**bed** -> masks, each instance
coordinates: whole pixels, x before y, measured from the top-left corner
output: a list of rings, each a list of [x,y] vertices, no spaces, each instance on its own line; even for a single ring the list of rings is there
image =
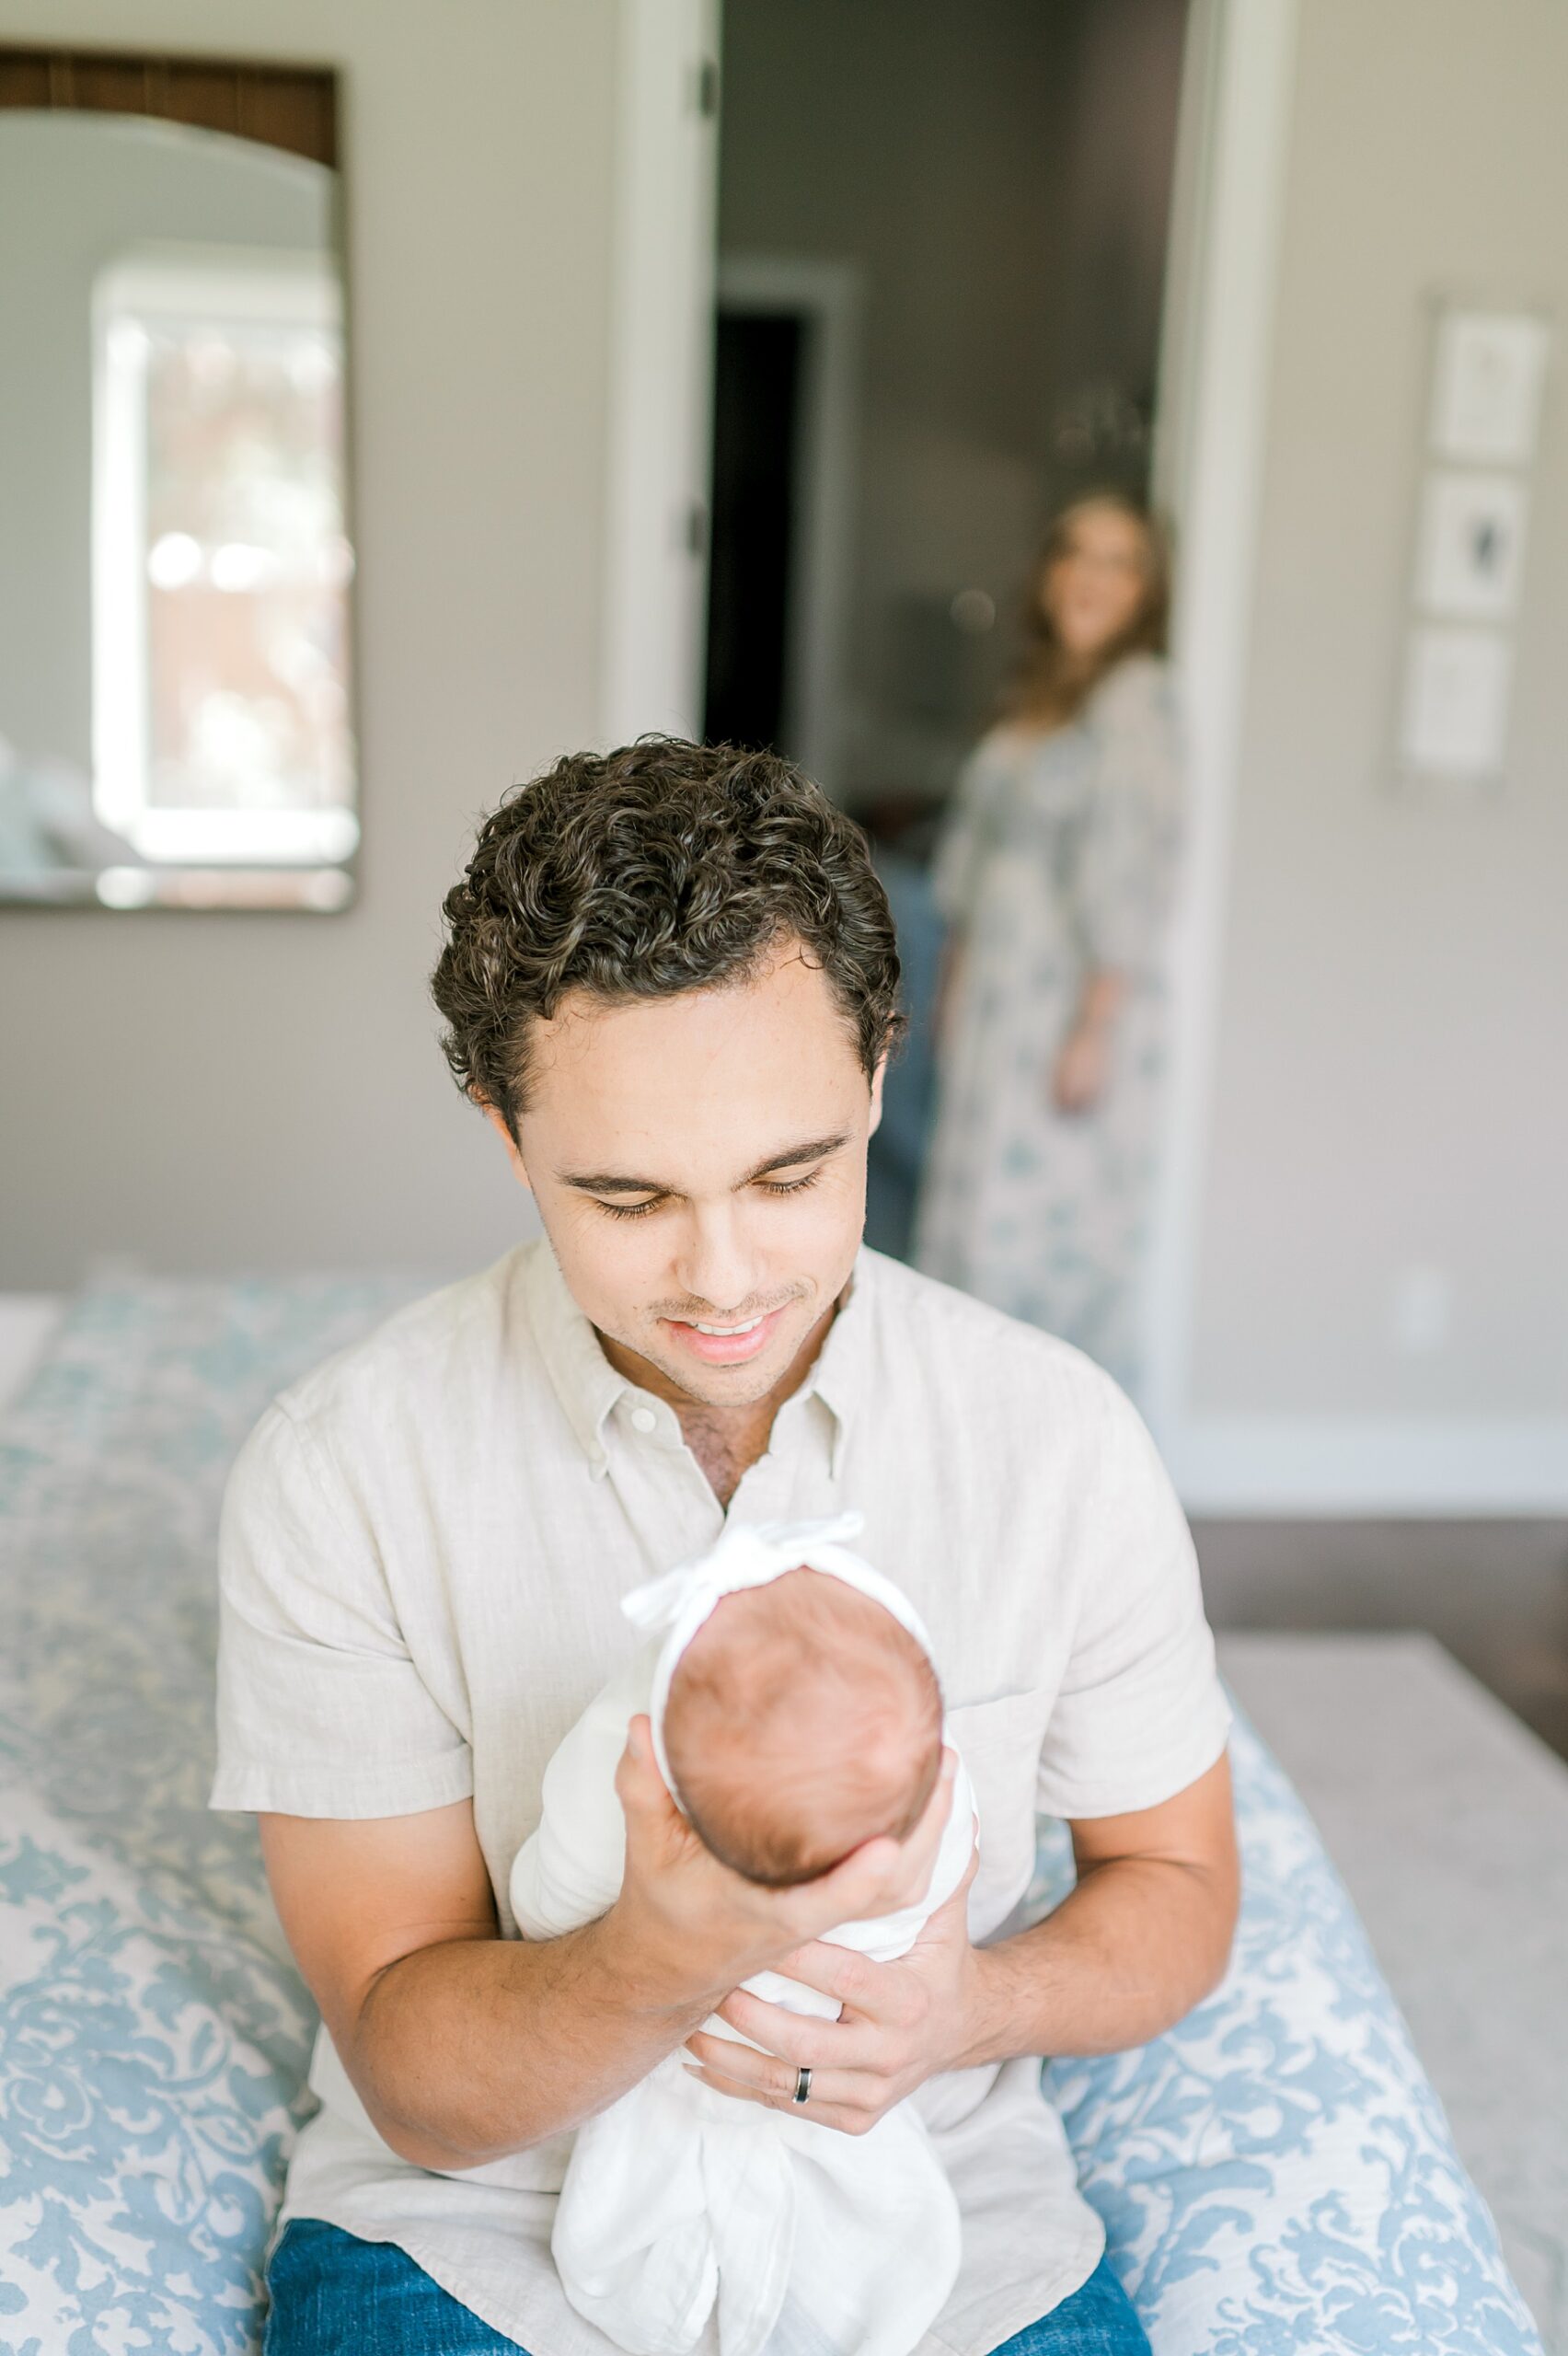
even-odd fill
[[[270,1393],[407,1297],[406,1284],[303,1281],[216,1286],[95,1285],[71,1304],[0,1429],[0,2349],[18,2356],[236,2356],[258,2346],[259,2270],[303,2093],[311,2013],[266,1901],[251,1821],[208,1812],[215,1519],[226,1464]],[[1234,1743],[1245,1862],[1245,1910],[1232,1968],[1222,1989],[1176,2030],[1137,2052],[1046,2071],[1118,2266],[1160,2356],[1538,2356],[1541,2346],[1353,1910],[1298,1800],[1244,1720]],[[1064,1888],[1069,1869],[1059,1827],[1042,1827],[1040,1891]]]

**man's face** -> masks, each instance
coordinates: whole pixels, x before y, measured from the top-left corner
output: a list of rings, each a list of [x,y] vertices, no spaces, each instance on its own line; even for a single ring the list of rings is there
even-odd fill
[[[790,941],[749,983],[614,1006],[577,996],[533,1034],[528,1100],[513,1160],[532,1192],[571,1294],[602,1334],[657,1369],[680,1394],[712,1406],[744,1406],[764,1399],[780,1381],[847,1283],[864,1224],[867,1140],[880,1115],[881,1074],[870,1084],[824,974]]]

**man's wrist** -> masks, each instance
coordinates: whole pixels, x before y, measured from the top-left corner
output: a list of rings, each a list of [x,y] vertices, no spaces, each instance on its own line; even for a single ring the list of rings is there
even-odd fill
[[[995,1947],[973,1949],[961,2052],[950,2066],[957,2069],[986,2066],[1045,2050],[1040,2040],[1041,1988],[1037,1957],[1030,1957],[1027,1969],[1017,1941],[1007,1941]]]
[[[688,1940],[677,1939],[669,1929],[622,1897],[591,1929],[595,1940],[596,1958],[623,2005],[634,2011],[686,2021],[701,2019],[717,2007],[736,1982],[712,1968]]]

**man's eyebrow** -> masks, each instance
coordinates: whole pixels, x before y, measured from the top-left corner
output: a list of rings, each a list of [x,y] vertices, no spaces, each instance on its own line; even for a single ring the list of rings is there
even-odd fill
[[[662,1182],[624,1173],[561,1172],[560,1183],[575,1190],[597,1194],[640,1193],[660,1195],[670,1191]]]
[[[598,1195],[640,1194],[659,1196],[674,1191],[664,1182],[625,1172],[561,1172],[559,1181],[571,1189]],[[847,1143],[849,1131],[842,1131],[826,1137],[793,1145],[767,1159],[745,1174],[739,1184],[750,1184],[772,1173],[826,1157]]]
[[[769,1158],[749,1172],[741,1184],[751,1184],[776,1172],[794,1167],[808,1161],[825,1158],[844,1146],[848,1140],[849,1131],[840,1132],[790,1148]]]

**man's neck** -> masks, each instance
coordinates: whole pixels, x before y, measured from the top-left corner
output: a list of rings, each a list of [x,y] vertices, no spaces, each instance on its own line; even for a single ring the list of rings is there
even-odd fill
[[[676,1414],[685,1438],[721,1505],[727,1508],[746,1471],[767,1451],[777,1410],[799,1390],[819,1354],[845,1296],[841,1296],[812,1328],[789,1368],[766,1394],[755,1401],[729,1407],[695,1399],[650,1360],[595,1329],[606,1360],[625,1378],[669,1403]]]

